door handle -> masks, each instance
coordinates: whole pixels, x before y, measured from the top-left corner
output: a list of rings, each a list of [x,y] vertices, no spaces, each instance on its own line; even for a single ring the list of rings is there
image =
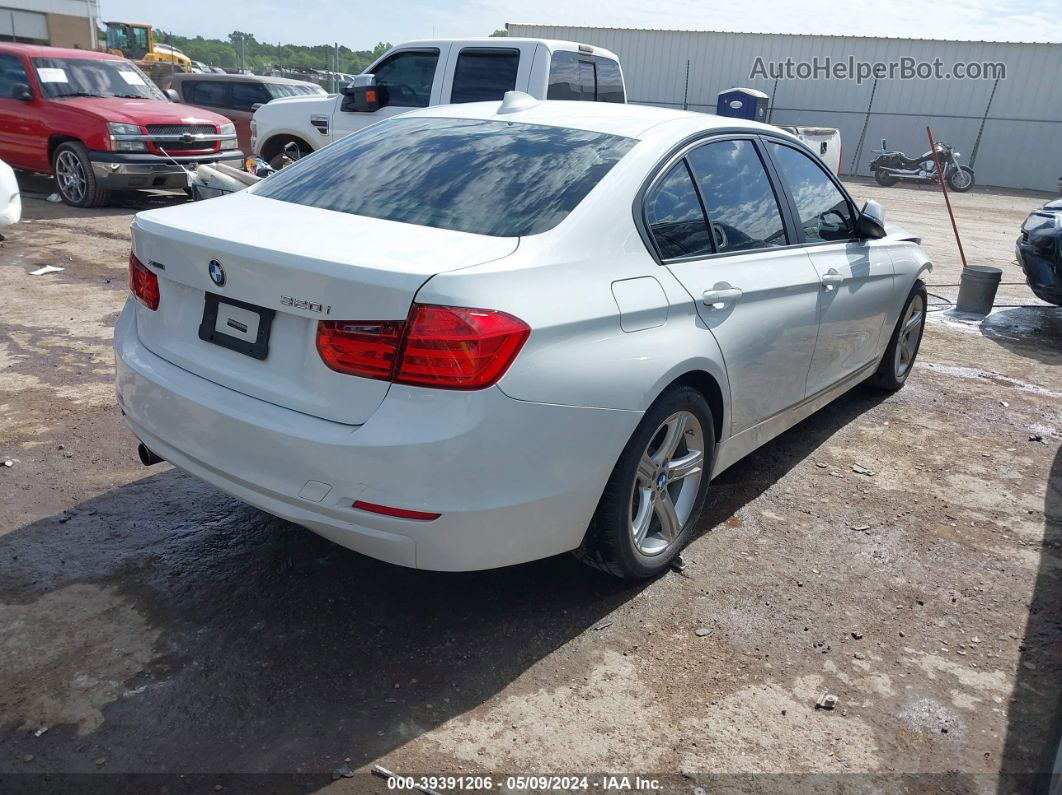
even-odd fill
[[[727,303],[731,303],[736,301],[742,297],[743,291],[739,288],[728,286],[722,286],[703,292],[702,301],[708,308],[723,308]]]
[[[845,280],[843,275],[839,273],[836,269],[831,268],[821,276],[821,280],[824,290],[828,291],[832,291],[838,286],[842,284]]]

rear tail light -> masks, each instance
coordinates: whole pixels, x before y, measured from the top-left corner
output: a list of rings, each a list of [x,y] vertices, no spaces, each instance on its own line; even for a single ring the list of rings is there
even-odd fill
[[[320,321],[317,330],[317,349],[323,361],[329,368],[338,372],[370,378],[390,380],[404,325],[404,321],[382,322],[332,321]]]
[[[151,271],[131,252],[128,261],[128,285],[131,292],[139,301],[151,310],[157,310],[160,302],[160,295],[157,275]]]
[[[502,311],[414,304],[406,321],[319,321],[317,333],[317,348],[325,364],[337,372],[407,384],[459,390],[481,389],[494,384],[510,366],[529,335],[530,329],[524,322]]]

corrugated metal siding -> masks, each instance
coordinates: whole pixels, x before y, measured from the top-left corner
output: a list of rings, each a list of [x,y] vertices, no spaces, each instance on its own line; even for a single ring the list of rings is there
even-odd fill
[[[979,184],[1055,191],[1062,169],[1062,45],[821,36],[621,29],[509,24],[510,35],[570,40],[609,48],[620,56],[630,101],[714,113],[717,92],[736,86],[756,88],[771,95],[771,121],[778,124],[815,124],[840,128],[844,147],[843,172],[869,175],[868,165],[882,138],[912,156],[928,149],[925,127],[930,124],[937,138],[953,144],[962,154],[961,162],[974,166]],[[1006,64],[1007,76],[993,91],[993,80],[869,80],[861,84],[854,79],[781,80],[753,79],[749,76],[757,56],[769,61],[808,61],[825,58],[891,62],[905,55],[927,63],[939,58],[947,70],[956,62],[997,61]],[[970,159],[987,110],[987,117],[973,164]],[[858,146],[865,126],[865,140]]]

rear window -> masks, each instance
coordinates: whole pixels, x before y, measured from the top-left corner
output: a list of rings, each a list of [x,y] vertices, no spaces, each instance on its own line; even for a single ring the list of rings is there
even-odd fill
[[[257,195],[308,206],[419,225],[494,236],[522,236],[548,231],[566,217],[636,142],[631,138],[567,128],[473,119],[399,118],[368,127],[280,171],[253,189]]]
[[[618,63],[612,59],[582,54],[571,51],[558,50],[552,54],[546,99],[585,101],[601,101],[623,103],[625,99],[622,77]]]

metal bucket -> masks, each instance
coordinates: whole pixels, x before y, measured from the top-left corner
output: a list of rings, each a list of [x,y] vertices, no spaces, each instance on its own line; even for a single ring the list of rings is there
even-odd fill
[[[959,293],[955,308],[959,312],[986,315],[991,311],[1002,275],[1002,269],[990,266],[972,265],[964,268],[961,275]]]

